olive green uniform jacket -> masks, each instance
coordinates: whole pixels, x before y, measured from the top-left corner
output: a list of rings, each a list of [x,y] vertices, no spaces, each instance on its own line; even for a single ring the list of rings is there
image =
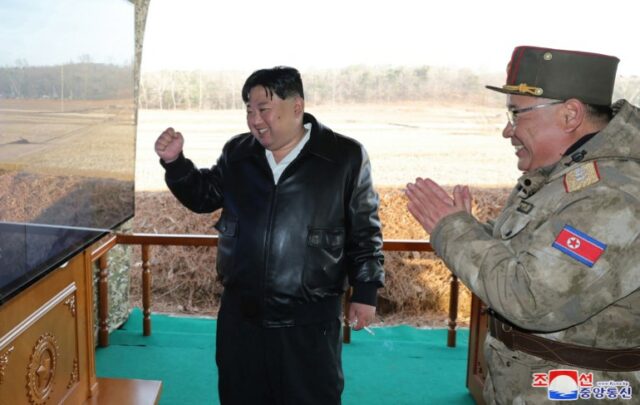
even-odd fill
[[[607,126],[573,153],[556,164],[524,174],[511,194],[504,209],[494,222],[482,224],[465,212],[448,216],[439,223],[431,236],[434,249],[456,275],[487,305],[511,323],[548,339],[590,347],[616,349],[640,347],[640,110],[621,99],[614,107],[615,116]],[[640,372],[609,372],[581,369],[544,360],[519,351],[512,351],[491,336],[487,336],[485,350],[488,372],[484,395],[488,403],[509,404],[549,403],[546,387],[533,386],[533,373],[546,373],[553,369],[572,369],[582,373],[592,373],[594,387],[598,381],[626,381],[632,389],[632,400],[583,398],[577,403],[632,403],[640,400]],[[578,245],[596,240],[585,260]],[[563,240],[562,232],[578,230],[578,238]]]

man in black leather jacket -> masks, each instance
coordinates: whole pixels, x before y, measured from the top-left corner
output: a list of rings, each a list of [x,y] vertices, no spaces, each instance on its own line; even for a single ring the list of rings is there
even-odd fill
[[[227,142],[216,164],[210,169],[197,169],[182,153],[184,138],[170,127],[156,141],[155,148],[166,171],[166,181],[173,194],[189,209],[202,214],[224,209],[216,226],[219,233],[217,271],[224,287],[218,319],[216,358],[219,371],[219,395],[222,404],[339,404],[343,386],[341,359],[341,296],[350,284],[354,289],[348,319],[358,331],[374,320],[377,289],[383,286],[382,234],[378,213],[378,197],[373,189],[370,164],[365,150],[358,142],[333,132],[304,111],[304,97],[301,77],[296,69],[285,67],[257,70],[247,80],[242,90],[250,132],[236,136]]]

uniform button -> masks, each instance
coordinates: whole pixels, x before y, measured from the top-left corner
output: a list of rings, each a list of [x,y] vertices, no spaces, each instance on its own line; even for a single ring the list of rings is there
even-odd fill
[[[526,179],[524,182],[525,186],[529,186],[531,185],[531,181],[530,179]]]

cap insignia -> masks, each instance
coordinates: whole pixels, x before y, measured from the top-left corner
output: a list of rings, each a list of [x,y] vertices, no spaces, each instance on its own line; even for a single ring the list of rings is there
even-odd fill
[[[511,91],[516,91],[520,93],[526,93],[531,94],[537,96],[539,96],[543,94],[543,89],[539,87],[531,86],[530,86],[525,83],[522,83],[518,85],[505,85],[502,87],[504,90]]]

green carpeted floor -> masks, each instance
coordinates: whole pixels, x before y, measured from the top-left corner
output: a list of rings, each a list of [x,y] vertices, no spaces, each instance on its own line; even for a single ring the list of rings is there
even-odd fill
[[[446,329],[418,329],[406,326],[374,328],[375,337],[363,331],[352,333],[352,343],[343,346],[343,363],[345,378],[345,390],[343,396],[343,405],[363,404],[374,405],[469,404],[474,403],[465,386],[468,337],[468,329],[458,329],[457,348],[446,348]],[[173,317],[165,315],[152,315],[152,336],[142,337],[142,317],[139,309],[134,309],[129,319],[121,328],[110,335],[110,347],[96,350],[97,373],[99,377],[114,377],[163,380],[163,388],[160,405],[192,405],[217,404],[217,377],[215,363],[215,320],[187,317]]]

